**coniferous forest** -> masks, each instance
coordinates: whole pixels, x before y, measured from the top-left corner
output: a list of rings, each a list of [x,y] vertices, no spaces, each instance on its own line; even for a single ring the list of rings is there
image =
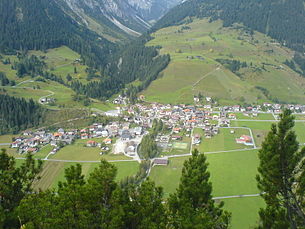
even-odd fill
[[[43,116],[43,112],[42,108],[31,99],[28,101],[22,99],[0,94],[0,134],[11,132],[17,133],[19,131],[28,128],[36,126],[39,124]]]

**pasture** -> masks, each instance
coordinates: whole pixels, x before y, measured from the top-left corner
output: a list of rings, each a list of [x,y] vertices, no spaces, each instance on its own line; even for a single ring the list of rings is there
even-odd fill
[[[79,161],[98,161],[102,159],[109,160],[127,160],[131,158],[129,158],[123,155],[119,154],[118,155],[110,153],[105,155],[100,155],[101,149],[98,147],[87,147],[85,143],[89,140],[76,140],[74,144],[70,145],[64,147],[60,150],[54,155],[51,156],[50,159],[66,160]],[[95,140],[100,143],[102,142],[102,138],[98,139],[89,139],[91,140]]]
[[[189,104],[193,102],[193,96],[198,94],[199,92],[205,96],[210,96],[214,98],[221,104],[236,104],[236,101],[252,103],[268,101],[270,97],[266,96],[257,86],[265,88],[272,97],[280,99],[281,101],[301,103],[305,101],[304,97],[305,79],[301,77],[286,66],[282,64],[286,58],[290,60],[293,54],[289,49],[282,47],[273,43],[270,38],[260,33],[255,32],[254,36],[252,37],[239,27],[229,28],[222,28],[222,21],[215,21],[209,24],[208,20],[195,20],[187,26],[191,29],[183,30],[181,26],[173,26],[161,29],[153,34],[154,39],[147,43],[148,46],[161,46],[160,54],[169,54],[172,60],[168,66],[159,76],[144,92],[147,101],[153,102],[170,103],[174,104],[183,103]],[[226,66],[219,63],[218,59],[232,59],[247,63],[247,67],[241,69],[236,73],[231,72]],[[276,86],[273,82],[277,82]]]
[[[76,165],[76,163],[67,162],[63,162],[45,161],[44,164],[43,170],[41,174],[41,179],[35,183],[34,188],[39,189],[45,190],[49,188],[57,188],[58,182],[62,182],[65,181],[65,169],[73,165]],[[118,170],[117,171],[117,175],[116,180],[119,181],[128,176],[131,176],[136,174],[139,168],[139,164],[136,162],[112,162],[112,164],[116,166]],[[82,173],[87,179],[92,171],[99,166],[99,163],[80,163],[82,166]]]
[[[208,169],[209,169],[211,176],[210,180],[211,180],[213,187],[213,196],[217,197],[222,196],[253,194],[257,194],[259,192],[256,185],[255,177],[257,173],[258,159],[257,154],[257,150],[247,150],[249,151],[226,152],[214,154],[206,154],[209,165]],[[232,229],[243,229],[255,224],[255,223],[258,218],[258,209],[264,205],[260,198],[252,197],[246,197],[239,199],[226,199],[224,203],[229,203],[225,207],[227,210],[232,211]],[[162,186],[164,189],[165,198],[169,197],[169,194],[174,192],[178,186],[184,161],[190,157],[181,157],[177,158],[171,158],[168,166],[154,166],[149,177],[155,181],[158,186]],[[241,221],[241,224],[237,223]]]
[[[235,140],[235,139],[240,137],[243,135],[250,135],[250,133],[248,129],[242,129],[231,127],[233,128],[220,128],[219,130],[219,134],[215,135],[211,138],[205,138],[204,136],[204,132],[203,130],[198,128],[194,130],[194,134],[199,134],[201,137],[201,142],[198,146],[194,146],[194,148],[196,148],[201,152],[208,152],[223,151],[230,150],[243,149],[247,149],[251,147],[247,146],[246,146],[242,144],[237,144]],[[233,130],[235,131],[232,135],[231,131]]]

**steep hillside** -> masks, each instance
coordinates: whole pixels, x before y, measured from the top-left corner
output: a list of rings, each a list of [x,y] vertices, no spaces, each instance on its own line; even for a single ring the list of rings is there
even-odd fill
[[[139,36],[141,32],[146,31],[150,26],[150,24],[140,17],[135,9],[125,1],[119,0],[56,0],[57,3],[70,15],[77,21],[83,25],[88,27],[101,35],[111,39],[121,39],[126,38],[127,35],[135,36]]]
[[[159,19],[164,15],[173,7],[177,5],[183,1],[181,0],[128,0],[129,4],[134,7],[137,11],[139,15],[147,21],[156,21]]]
[[[25,0],[21,1],[15,0],[4,0],[0,2],[0,52],[5,53],[10,53],[14,50],[45,50],[49,48],[54,48],[65,44],[75,51],[81,54],[84,61],[91,66],[102,66],[106,64],[106,58],[115,47],[112,43],[92,32],[85,27],[80,25],[62,10],[54,1],[42,0]]]
[[[155,29],[163,28],[167,26],[181,23],[186,17],[195,17],[200,18],[209,17],[213,20],[222,19],[224,22],[224,26],[229,26],[235,23],[242,23],[252,29],[266,34],[280,41],[284,44],[296,50],[304,51],[305,39],[305,32],[304,28],[305,20],[305,11],[304,0],[271,0],[267,1],[263,0],[235,0],[231,1],[223,0],[190,0],[176,7],[166,15],[156,24]]]
[[[268,101],[277,102],[305,103],[304,92],[305,94],[305,78],[301,76],[283,63],[291,60],[294,55],[293,51],[280,45],[269,37],[261,33],[252,31],[242,26],[236,24],[232,27],[223,27],[223,22],[219,20],[210,23],[208,19],[197,19],[190,23],[164,28],[151,35],[155,38],[146,45],[162,45],[161,54],[170,54],[171,61],[167,68],[162,72],[157,80],[152,83],[144,93],[147,101],[157,101],[165,103],[193,103],[193,97],[199,94],[206,96],[210,96],[217,100],[222,104],[245,103],[252,103]]]

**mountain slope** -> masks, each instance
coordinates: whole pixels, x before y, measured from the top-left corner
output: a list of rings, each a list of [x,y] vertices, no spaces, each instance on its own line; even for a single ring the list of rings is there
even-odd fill
[[[173,9],[158,22],[155,26],[155,30],[161,28],[179,23],[180,23],[187,17],[195,17],[200,18],[209,17],[213,20],[220,19],[224,21],[224,26],[229,26],[235,23],[242,23],[252,29],[266,34],[280,41],[284,44],[296,50],[304,51],[305,39],[305,31],[304,27],[305,21],[305,11],[304,0],[271,0],[267,1],[263,0],[235,0],[231,1],[223,0],[189,0]]]
[[[98,24],[102,29],[105,33],[105,28],[109,29],[108,30],[108,35],[125,35],[139,36],[141,32],[145,31],[151,26],[138,15],[137,11],[124,0],[56,0],[58,4],[60,4],[66,12],[70,14],[73,18],[84,25],[89,27],[99,33],[98,29],[93,28],[94,24]],[[112,32],[109,34],[109,30]]]
[[[10,52],[13,50],[44,50],[51,48],[58,47],[65,44],[75,51],[81,54],[84,61],[92,66],[101,66],[105,64],[107,55],[114,49],[114,45],[110,42],[94,33],[85,27],[80,25],[68,15],[63,12],[61,8],[54,1],[44,0],[38,0],[34,1],[30,0],[25,0],[21,1],[15,0],[1,0],[0,5],[0,52]]]
[[[128,0],[129,4],[134,7],[137,11],[139,15],[147,21],[156,21],[162,17],[164,15],[173,7],[177,5],[183,1],[181,0]]]
[[[223,22],[219,20],[210,23],[208,19],[195,19],[193,22],[177,26],[173,26],[161,29],[151,35],[155,38],[146,45],[162,46],[161,54],[169,54],[171,57],[171,61],[167,68],[161,73],[158,79],[153,82],[143,93],[148,101],[155,101],[165,103],[193,103],[193,97],[198,95],[209,96],[221,104],[249,104],[266,102],[301,103],[305,103],[304,92],[305,94],[305,78],[295,72],[283,63],[287,60],[291,61],[295,52],[282,46],[270,38],[259,32],[253,32],[246,27],[235,25],[232,27],[223,27]]]

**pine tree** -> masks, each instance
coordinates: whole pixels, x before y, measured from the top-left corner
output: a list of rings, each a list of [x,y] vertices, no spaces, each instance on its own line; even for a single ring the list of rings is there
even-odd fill
[[[206,162],[206,158],[204,154],[200,154],[196,148],[192,154],[192,156],[189,160],[185,161],[179,186],[176,193],[170,196],[168,206],[169,204],[170,216],[170,228],[182,229],[217,228],[228,228],[230,220],[230,214],[227,212],[222,210],[223,202],[218,206],[216,206],[212,197],[212,185],[209,180],[210,174],[208,171],[208,163]]]
[[[290,228],[292,229],[305,227],[305,220],[304,195],[305,163],[304,159],[305,155],[305,147],[300,152],[299,148],[299,144],[296,139],[296,134],[292,129],[294,126],[294,118],[291,114],[291,110],[285,110],[281,116],[281,120],[277,125],[273,124],[271,130],[262,144],[262,148],[259,152],[260,165],[258,169],[259,175],[257,175],[258,188],[262,191],[263,195],[262,195],[267,205],[265,209],[260,209],[259,213],[261,222],[259,228],[264,228],[268,229],[277,228]]]
[[[7,154],[5,149],[2,149],[0,155],[0,228],[15,228],[19,225],[19,221],[16,214],[16,210],[20,202],[28,193],[32,192],[32,186],[33,182],[37,179],[37,174],[41,171],[42,167],[42,162],[40,161],[36,162],[31,155],[28,155],[26,159],[19,168],[18,166],[17,168],[15,159]]]

